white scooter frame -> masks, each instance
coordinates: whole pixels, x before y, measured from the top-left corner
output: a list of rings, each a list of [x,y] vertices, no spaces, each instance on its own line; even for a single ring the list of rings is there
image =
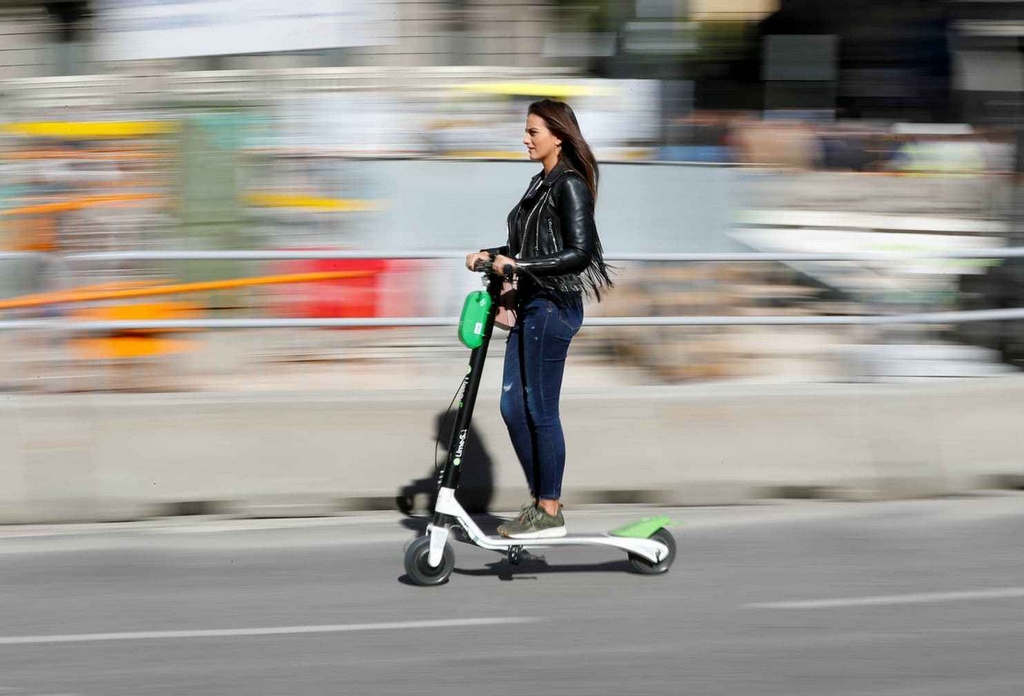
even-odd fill
[[[467,541],[482,548],[505,553],[512,564],[519,564],[524,549],[577,545],[595,545],[611,547],[627,552],[633,569],[642,574],[653,575],[667,572],[675,557],[675,540],[665,527],[669,522],[667,517],[649,518],[628,527],[603,535],[569,535],[557,538],[517,539],[486,535],[460,504],[455,496],[461,472],[461,459],[467,436],[502,285],[502,276],[489,275],[487,294],[492,298],[483,321],[472,319],[479,330],[480,344],[472,352],[469,368],[463,382],[462,395],[445,467],[441,474],[433,519],[424,536],[415,539],[406,551],[405,564],[409,579],[417,585],[437,585],[446,582],[454,568],[454,553],[449,541],[452,527],[460,527]],[[490,274],[490,263],[478,266],[477,270]],[[463,321],[467,320],[465,311]]]
[[[641,556],[655,565],[666,559],[669,552],[667,545],[649,538],[636,538],[607,535],[568,535],[564,537],[543,539],[514,539],[498,536],[486,536],[455,498],[454,489],[441,488],[435,511],[454,518],[473,544],[489,550],[508,552],[516,547],[520,549],[575,545],[600,545],[612,547]],[[428,564],[436,568],[441,562],[443,550],[449,534],[448,528],[431,524],[426,528],[431,540]]]

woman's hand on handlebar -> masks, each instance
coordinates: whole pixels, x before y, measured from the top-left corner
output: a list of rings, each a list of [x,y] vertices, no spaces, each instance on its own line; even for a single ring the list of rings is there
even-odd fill
[[[492,272],[497,275],[510,276],[516,270],[516,261],[509,257],[501,255],[496,255],[492,263]]]
[[[517,267],[515,259],[502,255],[497,255],[492,259],[491,255],[487,252],[475,252],[467,255],[466,260],[466,265],[468,269],[476,272],[487,270],[496,275],[503,275],[509,278]]]
[[[487,252],[475,252],[467,255],[466,260],[466,267],[472,271],[477,271],[477,264],[482,261],[485,262],[490,263],[490,254]]]

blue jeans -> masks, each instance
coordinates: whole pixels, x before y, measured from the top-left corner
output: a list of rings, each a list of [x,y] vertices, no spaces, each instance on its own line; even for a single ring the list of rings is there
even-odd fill
[[[523,469],[532,495],[536,498],[560,499],[565,462],[565,444],[559,410],[559,400],[565,363],[570,343],[580,328],[583,320],[582,299],[577,295],[557,303],[548,295],[537,293],[520,300],[516,321],[507,338],[500,409],[515,451]]]

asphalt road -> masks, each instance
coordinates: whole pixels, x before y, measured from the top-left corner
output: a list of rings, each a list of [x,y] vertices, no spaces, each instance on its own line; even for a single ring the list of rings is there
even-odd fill
[[[246,522],[203,519],[162,520],[124,525],[0,528],[0,696],[80,695],[85,696],[299,696],[329,694],[692,694],[702,696],[1020,696],[1024,691],[1024,495],[957,500],[889,503],[815,503],[672,510],[679,551],[672,573],[654,578],[631,574],[622,554],[608,549],[558,549],[513,568],[496,554],[457,544],[458,567],[449,584],[435,588],[414,588],[403,579],[402,546],[414,533],[398,515],[374,514],[323,520]],[[608,529],[650,510],[609,508],[566,513],[575,531]]]

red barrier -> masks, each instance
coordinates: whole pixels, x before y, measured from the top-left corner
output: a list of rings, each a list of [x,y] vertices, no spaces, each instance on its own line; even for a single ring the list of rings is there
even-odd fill
[[[395,262],[381,259],[310,259],[282,261],[274,267],[278,273],[295,273],[337,271],[357,271],[368,272],[367,276],[296,284],[289,287],[280,287],[275,290],[275,302],[281,315],[300,318],[370,318],[382,316],[385,277],[388,272],[395,270]],[[330,251],[322,248],[288,249],[302,251]]]

